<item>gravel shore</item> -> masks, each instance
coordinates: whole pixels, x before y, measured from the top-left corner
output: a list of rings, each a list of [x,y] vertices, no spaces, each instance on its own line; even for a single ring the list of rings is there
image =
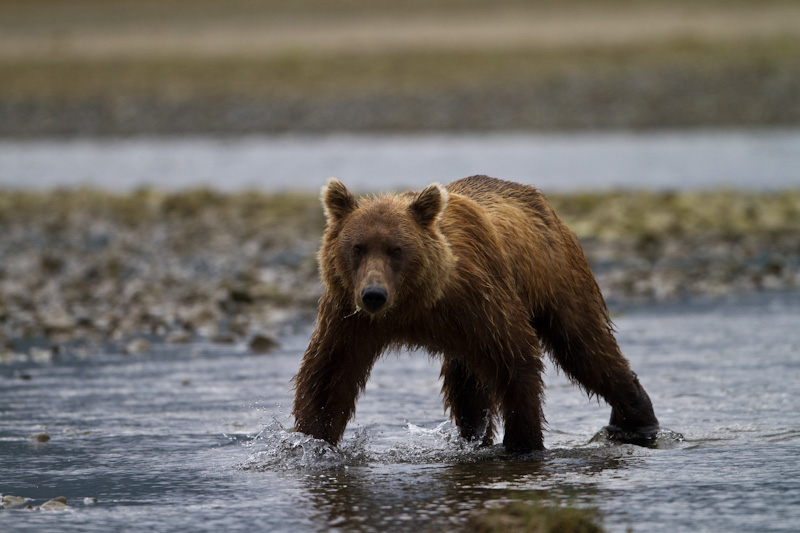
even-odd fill
[[[317,199],[311,196],[251,194],[225,194],[204,190],[168,194],[149,189],[122,196],[90,190],[35,193],[0,191],[0,318],[0,360],[50,359],[63,350],[90,354],[100,346],[128,353],[146,352],[152,342],[240,343],[255,353],[268,352],[280,335],[312,323],[320,293],[315,255],[325,223]],[[559,195],[550,198],[558,214],[577,233],[612,311],[632,304],[672,301],[689,297],[722,298],[759,290],[793,290],[800,286],[800,190],[777,193],[615,193]]]

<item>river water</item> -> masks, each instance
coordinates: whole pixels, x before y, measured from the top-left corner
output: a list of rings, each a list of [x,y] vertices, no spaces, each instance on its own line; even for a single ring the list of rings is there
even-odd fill
[[[296,371],[310,331],[306,326],[286,337],[277,353],[252,356],[242,346],[160,345],[147,355],[63,354],[50,363],[22,362],[0,365],[0,492],[30,498],[33,506],[63,495],[71,507],[65,511],[1,510],[1,531],[245,530],[282,531],[457,531],[470,515],[509,499],[541,496],[599,509],[609,531],[796,531],[800,521],[800,303],[797,293],[763,293],[726,301],[684,303],[658,307],[632,307],[616,318],[619,342],[650,395],[665,431],[654,449],[610,443],[595,436],[607,421],[610,408],[588,399],[550,366],[547,375],[547,453],[542,457],[506,458],[500,446],[475,450],[458,440],[440,405],[437,363],[421,353],[390,355],[378,362],[341,447],[336,450],[290,432],[290,379]],[[52,439],[41,444],[28,437],[45,431]]]
[[[441,407],[437,363],[421,353],[390,355],[378,363],[339,450],[286,431],[292,427],[290,379],[296,372],[310,333],[309,324],[283,336],[279,351],[256,357],[243,346],[157,345],[147,354],[129,355],[108,351],[61,353],[53,361],[24,360],[0,363],[0,493],[28,498],[33,507],[63,495],[71,506],[64,511],[0,510],[0,531],[244,530],[285,531],[458,531],[471,515],[510,499],[542,497],[600,509],[609,531],[797,531],[800,518],[800,294],[762,293],[728,300],[682,302],[660,307],[631,307],[615,319],[620,343],[653,401],[665,430],[654,449],[607,443],[598,432],[608,422],[609,408],[589,400],[552,367],[548,367],[546,456],[507,458],[500,446],[474,450],[458,440]],[[223,190],[316,190],[328,175],[337,175],[356,190],[416,187],[478,173],[532,183],[547,191],[621,187],[659,189],[728,187],[771,191],[800,185],[800,129],[783,130],[630,134],[407,136],[370,138],[366,136],[124,139],[0,141],[0,187],[35,189],[89,185],[122,191],[149,184],[172,190],[207,184]]]
[[[88,185],[115,190],[130,190],[147,184],[166,189],[207,186],[222,190],[318,190],[328,176],[337,176],[354,190],[421,188],[433,181],[445,183],[478,173],[535,185],[546,192],[585,189],[633,188],[644,189],[700,189],[718,187],[766,190],[800,187],[800,128],[756,130],[714,130],[630,133],[415,135],[256,136],[224,138],[198,137],[103,139],[0,140],[0,187],[36,189]]]

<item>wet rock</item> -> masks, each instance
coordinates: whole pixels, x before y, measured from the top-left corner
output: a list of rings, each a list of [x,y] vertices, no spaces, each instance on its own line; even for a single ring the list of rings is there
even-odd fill
[[[229,333],[216,333],[210,337],[210,342],[217,344],[232,344],[236,343],[236,337]]]
[[[8,509],[21,507],[26,504],[30,500],[27,498],[11,495],[2,495],[2,507]]]
[[[151,351],[152,347],[151,343],[144,339],[135,339],[126,344],[123,353],[131,355],[146,353]]]
[[[52,362],[57,354],[57,350],[51,349],[31,348],[29,352],[31,360],[35,362],[41,363],[45,363]]]
[[[5,350],[0,352],[0,363],[9,363],[20,362],[28,360],[28,355],[21,353],[16,352],[12,350]]]
[[[250,327],[250,319],[246,316],[242,315],[238,315],[231,322],[228,327],[233,334],[245,337]]]
[[[64,309],[60,307],[54,307],[45,310],[41,315],[40,319],[46,331],[50,333],[68,333],[75,329],[78,323],[77,320]]]
[[[28,437],[28,440],[35,443],[45,443],[50,441],[51,437],[46,433],[40,433],[33,434]]]
[[[219,314],[215,309],[208,305],[200,304],[196,305],[179,310],[179,317],[186,326],[192,329],[196,329],[206,325],[212,324],[219,320]]]
[[[42,504],[40,507],[41,510],[61,510],[69,508],[67,504],[67,500],[64,496],[59,496],[48,501]]]
[[[250,340],[248,344],[250,351],[256,354],[266,354],[278,348],[279,344],[274,337],[264,334],[255,334]]]
[[[46,274],[53,275],[59,274],[63,269],[65,265],[64,259],[58,256],[45,252],[40,256],[40,264],[41,268]]]
[[[165,339],[167,343],[174,344],[184,344],[192,342],[193,338],[192,334],[186,331],[180,330],[171,332]]]
[[[292,301],[292,296],[275,284],[271,283],[257,283],[249,288],[249,294],[254,301],[265,301],[272,302],[278,305],[289,305]]]
[[[245,288],[232,288],[229,293],[229,297],[231,301],[236,303],[251,304],[254,302],[254,298],[252,294]]]

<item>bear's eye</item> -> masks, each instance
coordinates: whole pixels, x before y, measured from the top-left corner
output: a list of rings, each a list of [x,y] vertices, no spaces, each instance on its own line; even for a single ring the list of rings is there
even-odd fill
[[[399,247],[395,247],[390,250],[390,255],[391,257],[396,259],[401,257],[402,255],[402,248]]]
[[[354,245],[352,249],[353,256],[357,258],[358,258],[364,255],[364,247],[361,245]]]

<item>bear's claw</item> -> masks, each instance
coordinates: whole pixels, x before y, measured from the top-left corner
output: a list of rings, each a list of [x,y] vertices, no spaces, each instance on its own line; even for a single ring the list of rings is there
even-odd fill
[[[633,429],[624,429],[618,426],[608,424],[605,428],[609,440],[646,447],[652,446],[656,443],[660,428],[658,425],[649,426]]]
[[[635,396],[629,399],[629,403],[623,406],[613,406],[609,424],[606,428],[609,439],[617,441],[645,446],[649,446],[655,443],[660,427],[659,423],[653,411],[651,400],[639,382],[638,378],[634,372],[633,377],[633,384],[635,391]]]

